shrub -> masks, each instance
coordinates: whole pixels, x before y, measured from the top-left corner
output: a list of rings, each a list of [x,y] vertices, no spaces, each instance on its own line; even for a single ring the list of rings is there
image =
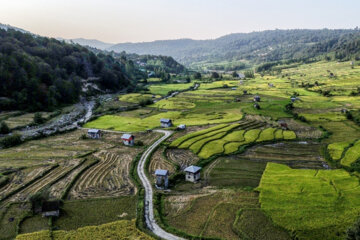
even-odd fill
[[[0,125],[0,134],[6,134],[10,133],[10,129],[7,124],[6,124],[3,120]]]
[[[43,118],[41,113],[35,113],[33,121],[35,124],[41,124],[45,122],[45,119]]]
[[[153,100],[149,98],[144,99],[140,100],[139,105],[143,107],[149,105],[153,104]]]
[[[22,143],[21,136],[22,135],[14,134],[16,135],[12,135],[4,137],[0,142],[0,146],[1,145],[5,148],[7,148],[18,145]]]

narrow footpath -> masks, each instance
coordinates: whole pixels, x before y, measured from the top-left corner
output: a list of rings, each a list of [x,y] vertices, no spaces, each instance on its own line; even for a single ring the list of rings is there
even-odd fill
[[[171,131],[161,130],[153,130],[164,134],[164,136],[159,139],[144,152],[140,159],[139,163],[137,167],[137,171],[140,178],[145,189],[145,216],[147,227],[156,235],[164,239],[171,240],[184,240],[184,239],[176,236],[167,232],[160,227],[156,222],[154,217],[153,202],[153,192],[152,185],[146,175],[144,167],[146,160],[150,155],[155,148],[163,141],[169,137],[172,133]]]

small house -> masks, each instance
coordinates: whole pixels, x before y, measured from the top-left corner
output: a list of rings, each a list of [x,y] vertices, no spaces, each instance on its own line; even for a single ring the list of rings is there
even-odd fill
[[[347,109],[341,109],[341,113],[345,114],[349,111]]]
[[[256,102],[260,102],[261,100],[260,96],[256,95],[255,97],[254,95],[254,101]]]
[[[60,202],[58,201],[45,201],[44,203],[43,201],[41,208],[41,212],[43,217],[58,217],[60,214]]]
[[[98,129],[89,129],[88,132],[88,137],[94,139],[99,139],[101,136],[101,131]]]
[[[294,102],[298,99],[295,97],[291,97],[291,102],[295,103]]]
[[[237,90],[237,88],[235,87],[230,88],[233,90]]]
[[[134,136],[130,134],[123,134],[121,138],[123,141],[124,145],[133,146],[134,144],[134,142],[135,136]]]
[[[240,102],[242,100],[238,97],[237,97],[233,100],[236,102]]]
[[[268,83],[269,88],[270,87],[274,87],[274,84],[272,83]]]
[[[200,175],[201,167],[196,166],[192,165],[193,166],[190,166],[184,169],[186,175],[185,176],[185,180],[187,181],[194,182],[198,182],[196,181],[200,180]]]
[[[156,181],[156,188],[163,189],[167,189],[168,187],[168,180],[169,172],[168,170],[158,169],[155,171]]]
[[[243,94],[246,95],[248,93],[247,90],[243,90]]]
[[[238,78],[240,79],[244,79],[245,77],[245,75],[241,73],[238,73]]]
[[[178,126],[177,129],[180,130],[185,130],[186,129],[186,125],[184,124],[182,124]]]
[[[284,121],[279,121],[278,124],[280,125],[281,129],[286,130],[288,129],[288,124]]]
[[[255,103],[254,106],[255,109],[259,110],[260,109],[260,105],[257,103]]]
[[[162,119],[160,120],[161,126],[162,127],[166,127],[164,128],[168,127],[171,127],[172,125],[172,120],[170,119]]]

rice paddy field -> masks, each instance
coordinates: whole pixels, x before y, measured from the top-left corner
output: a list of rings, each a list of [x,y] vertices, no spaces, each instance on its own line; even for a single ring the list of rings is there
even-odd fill
[[[146,169],[153,182],[155,169],[165,169],[170,171],[170,191],[154,190],[160,198],[156,215],[161,226],[167,231],[187,237],[226,239],[303,239],[345,239],[346,231],[357,219],[360,213],[360,195],[358,166],[360,159],[360,127],[346,111],[357,113],[360,108],[360,97],[357,92],[360,85],[360,66],[350,67],[349,62],[321,62],[285,67],[278,73],[255,74],[253,79],[235,80],[229,77],[216,81],[207,77],[189,83],[165,84],[150,78],[147,93],[133,93],[118,95],[113,99],[101,102],[97,117],[82,127],[106,130],[100,140],[83,139],[84,129],[27,142],[15,147],[0,150],[0,239],[27,239],[104,239],[153,239],[138,230],[135,224],[138,188],[131,177],[131,170],[134,159],[159,137],[159,133],[147,130],[160,128],[160,118],[172,119],[174,126],[167,129],[174,131],[173,135],[153,152],[146,165]],[[62,216],[51,223],[51,233],[47,220],[31,212],[29,200],[33,193],[46,191],[51,199],[64,199]],[[33,116],[16,112],[1,112],[0,118],[13,127],[27,124]],[[200,181],[194,183],[183,180],[183,169],[190,165],[202,166]],[[133,147],[122,146],[121,137],[123,132],[135,134],[136,143],[143,142]],[[152,104],[129,111],[116,111],[126,106],[134,106],[149,99],[157,101]],[[186,124],[187,130],[177,131],[176,126]],[[254,96],[259,96],[258,108],[254,106]],[[171,97],[164,98],[168,93],[181,91]],[[196,89],[189,89],[196,83],[200,86]]]

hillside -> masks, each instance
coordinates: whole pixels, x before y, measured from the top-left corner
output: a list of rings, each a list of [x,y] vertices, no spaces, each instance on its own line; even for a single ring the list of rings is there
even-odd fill
[[[343,29],[335,30],[324,29],[320,30],[272,30],[259,32],[230,34],[213,40],[194,40],[190,39],[168,40],[138,43],[123,43],[112,46],[107,50],[113,50],[118,52],[125,51],[129,53],[145,54],[164,55],[172,56],[178,61],[184,64],[189,65],[199,62],[209,62],[248,60],[253,63],[258,63],[266,61],[275,61],[294,58],[305,58],[317,56],[324,53],[328,53],[332,51],[336,45],[341,46],[343,41],[350,41],[355,38],[360,38],[360,34],[358,29],[348,30]],[[359,54],[359,47],[355,52]]]
[[[130,91],[136,87],[138,81],[148,77],[148,72],[154,71],[155,76],[161,77],[173,73],[179,73],[186,69],[171,57],[157,56],[146,56],[119,54],[112,54],[94,49],[89,49],[76,44],[33,35],[25,31],[19,31],[12,26],[0,28],[0,77],[1,81],[0,90],[0,110],[12,110],[16,109],[33,111],[40,110],[51,110],[65,104],[77,102],[82,94],[90,95],[106,92],[113,92],[121,90]]]

